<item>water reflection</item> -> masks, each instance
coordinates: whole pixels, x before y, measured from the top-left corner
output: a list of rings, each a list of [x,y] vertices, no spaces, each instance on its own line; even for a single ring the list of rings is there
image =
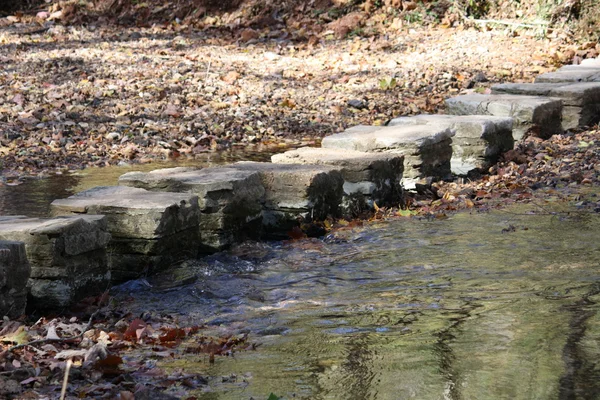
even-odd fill
[[[0,215],[26,215],[32,217],[46,217],[49,213],[50,204],[53,200],[70,196],[78,192],[97,186],[116,185],[120,175],[133,171],[150,171],[154,169],[184,166],[205,167],[230,163],[243,160],[260,161],[269,161],[273,151],[263,151],[259,152],[247,151],[231,151],[218,153],[208,153],[202,157],[194,160],[183,160],[107,167],[103,168],[93,167],[84,170],[39,178],[26,178],[22,184],[14,186],[8,185],[0,185]]]

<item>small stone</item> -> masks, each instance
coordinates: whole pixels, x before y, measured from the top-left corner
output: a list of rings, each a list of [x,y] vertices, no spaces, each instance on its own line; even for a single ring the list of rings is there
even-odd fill
[[[113,141],[120,140],[121,136],[120,133],[116,132],[111,132],[106,135],[106,139]]]
[[[348,101],[348,106],[358,109],[363,109],[367,107],[367,105],[365,101],[357,99],[353,99]]]

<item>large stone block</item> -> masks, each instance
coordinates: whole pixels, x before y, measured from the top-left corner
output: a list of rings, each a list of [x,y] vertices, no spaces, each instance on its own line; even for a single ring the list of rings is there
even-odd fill
[[[106,216],[108,230],[113,235],[109,246],[114,281],[119,281],[136,278],[144,274],[167,268],[176,262],[197,255],[199,246],[199,209],[197,196],[185,193],[161,192],[153,192],[138,188],[119,186],[115,187],[98,187],[77,194],[66,199],[55,200],[51,205],[51,210],[55,215],[84,214],[102,214]],[[132,244],[125,250],[123,242]]]
[[[171,168],[152,171],[148,173],[132,172],[125,174],[119,178],[119,184],[155,191],[186,192],[197,195],[200,212],[200,235],[203,248],[210,251],[220,250],[245,237],[257,237],[260,232],[256,230],[256,226],[260,226],[260,222],[264,190],[258,172],[250,171],[243,171],[232,168]]]
[[[198,218],[199,212],[197,196],[182,193],[162,192],[153,192],[138,188],[122,186],[105,186],[90,189],[76,194],[67,198],[53,201],[51,205],[51,212],[55,215],[90,214],[101,214],[106,215],[109,230],[114,237],[121,237],[154,239],[166,236],[198,225]]]
[[[228,167],[246,171],[258,172],[265,191],[263,207],[263,224],[268,235],[285,232],[299,221],[321,220],[330,215],[335,216],[339,215],[343,192],[343,179],[339,168],[323,165],[311,165],[281,164],[254,162],[238,162]]]
[[[412,188],[417,180],[428,177],[444,177],[450,174],[450,162],[452,154],[452,149],[451,145],[453,132],[448,126],[432,125],[406,126],[394,126],[388,127],[359,125],[348,129],[344,132],[325,137],[322,142],[322,148],[332,148],[354,150],[366,152],[385,152],[405,155],[404,162],[403,183],[405,187]]]
[[[589,59],[585,59],[581,61],[580,65],[584,67],[599,67],[600,69],[600,58],[591,58]]]
[[[404,156],[399,154],[379,153],[369,153],[350,150],[305,147],[272,156],[272,162],[288,164],[308,164],[329,165],[340,169],[344,182],[344,199],[343,204],[345,211],[355,215],[367,207],[372,208],[374,202],[380,206],[397,205],[402,196],[402,189],[401,184],[403,169]]]
[[[54,308],[63,307],[82,298],[98,294],[107,289],[110,283],[110,274],[107,255],[107,245],[110,239],[105,218],[100,215],[61,217],[49,219],[14,217],[5,217],[0,220],[0,240],[17,240],[23,242],[31,265],[30,285],[30,306],[38,308]],[[41,290],[42,287],[55,287],[61,290]]]
[[[555,134],[560,134],[564,131],[561,124],[562,112],[562,103],[561,99],[536,96],[526,96],[507,94],[493,94],[489,95],[477,94],[468,94],[454,97],[446,100],[449,115],[489,115],[514,118],[513,135],[514,140],[520,140],[527,135],[534,135],[546,139]]]
[[[565,83],[588,82],[600,82],[600,69],[594,68],[572,66],[576,68],[568,68],[560,70],[554,72],[550,72],[538,75],[535,79],[535,83]]]
[[[7,316],[11,318],[15,318],[24,314],[27,300],[27,285],[31,270],[26,255],[25,244],[21,242],[1,240],[0,243],[0,316]]]
[[[387,126],[418,125],[426,125],[431,124],[439,126],[444,125],[449,127],[453,131],[451,169],[453,173],[463,175],[475,169],[486,169],[491,165],[496,162],[501,154],[513,148],[514,142],[512,134],[513,119],[509,117],[504,117],[473,115],[464,116],[423,114],[415,116],[394,118],[389,122]]]
[[[510,83],[495,85],[492,88],[492,93],[503,94],[513,94],[537,96],[543,96],[559,98],[563,101],[562,122],[563,129],[571,129],[579,127],[590,126],[600,121],[600,82],[584,82],[571,84],[559,83],[539,83],[531,84]]]

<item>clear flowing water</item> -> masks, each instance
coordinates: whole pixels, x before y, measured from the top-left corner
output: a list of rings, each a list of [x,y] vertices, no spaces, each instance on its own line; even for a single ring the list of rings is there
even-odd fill
[[[379,223],[340,232],[324,240],[300,241],[287,243],[247,244],[197,262],[196,267],[202,278],[194,284],[166,291],[159,288],[125,289],[131,310],[170,313],[186,323],[206,323],[211,331],[232,333],[247,332],[252,342],[262,344],[254,351],[237,352],[234,357],[216,357],[214,365],[205,357],[195,355],[179,359],[157,361],[165,369],[178,368],[209,375],[209,386],[195,393],[199,399],[266,399],[271,392],[288,399],[600,399],[600,243],[600,219],[597,214],[530,215],[525,207],[480,214],[457,214],[444,221],[404,220]]]

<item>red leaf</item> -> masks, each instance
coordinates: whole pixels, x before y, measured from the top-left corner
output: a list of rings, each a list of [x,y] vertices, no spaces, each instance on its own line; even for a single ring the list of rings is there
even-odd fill
[[[174,329],[169,329],[165,334],[159,337],[159,339],[161,343],[170,342],[176,341],[185,337],[186,333],[184,329],[176,328],[172,328]]]
[[[134,319],[129,326],[123,335],[124,339],[132,340],[136,340],[137,338],[137,331],[140,329],[144,328],[146,325],[144,321],[140,319]]]

